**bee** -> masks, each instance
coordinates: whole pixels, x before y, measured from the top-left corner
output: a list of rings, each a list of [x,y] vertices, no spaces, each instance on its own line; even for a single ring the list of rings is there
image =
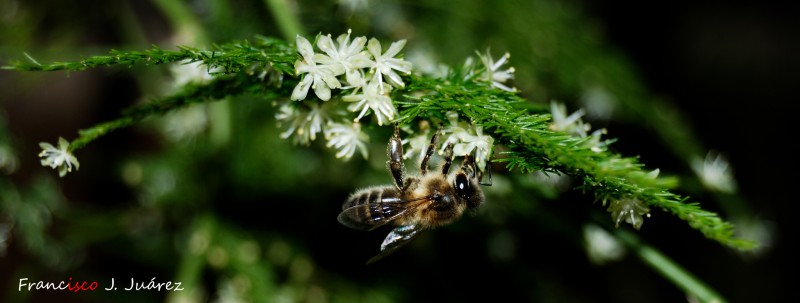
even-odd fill
[[[441,133],[441,129],[433,136],[421,162],[419,175],[406,176],[402,158],[403,149],[398,126],[395,125],[394,133],[387,146],[388,166],[393,181],[392,185],[372,187],[359,190],[348,197],[343,205],[343,210],[338,217],[339,223],[354,229],[369,231],[385,225],[396,226],[383,241],[378,254],[366,262],[370,264],[390,254],[415,239],[422,231],[447,224],[457,219],[468,209],[473,209],[481,205],[485,199],[480,187],[482,174],[477,168],[471,156],[465,155],[459,169],[451,174],[449,171],[453,161],[453,144],[448,144],[444,151],[444,162],[439,170],[430,170],[428,164]]]

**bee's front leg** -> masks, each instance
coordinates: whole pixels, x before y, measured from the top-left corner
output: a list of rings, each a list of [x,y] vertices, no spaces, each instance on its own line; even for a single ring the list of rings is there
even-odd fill
[[[402,191],[404,187],[404,181],[405,177],[404,175],[403,152],[402,141],[399,135],[399,126],[396,122],[393,136],[390,139],[387,148],[387,155],[389,159],[387,162],[390,171],[396,185],[397,189]]]
[[[420,170],[422,175],[423,175],[427,174],[428,168],[428,162],[433,153],[433,152],[438,141],[438,139],[441,134],[441,128],[437,130],[437,131],[431,139],[430,143],[426,151],[426,153],[424,157],[421,162]]]
[[[444,156],[445,162],[443,166],[442,167],[442,172],[440,172],[444,175],[448,175],[450,167],[451,167],[453,159],[453,148],[454,148],[452,143],[448,143],[446,147],[445,146]]]

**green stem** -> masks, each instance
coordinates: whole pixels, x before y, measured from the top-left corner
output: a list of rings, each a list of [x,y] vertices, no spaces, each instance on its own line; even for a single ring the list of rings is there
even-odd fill
[[[212,215],[205,215],[198,219],[191,230],[191,234],[184,250],[178,268],[175,280],[183,282],[181,286],[185,291],[169,292],[166,302],[172,303],[179,302],[193,302],[202,296],[199,278],[201,277],[206,258],[205,252],[217,233],[217,225]]]
[[[622,229],[615,229],[616,236],[624,243],[645,263],[676,285],[702,302],[711,302],[718,303],[727,302],[721,295],[663,254],[654,248],[641,242],[636,236],[629,232]]]
[[[287,0],[264,0],[265,3],[269,8],[273,16],[282,35],[289,41],[294,41],[296,36],[303,33],[299,20],[296,15],[291,9]]]

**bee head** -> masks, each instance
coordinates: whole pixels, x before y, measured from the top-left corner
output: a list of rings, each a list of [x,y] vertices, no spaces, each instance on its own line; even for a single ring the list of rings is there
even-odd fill
[[[456,193],[458,196],[468,201],[473,192],[471,182],[464,172],[459,172],[456,176],[454,180],[454,185]]]

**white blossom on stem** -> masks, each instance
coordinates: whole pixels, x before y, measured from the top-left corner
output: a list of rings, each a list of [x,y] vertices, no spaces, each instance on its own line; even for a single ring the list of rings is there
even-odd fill
[[[389,122],[395,117],[396,111],[391,99],[388,95],[390,87],[383,93],[380,91],[377,83],[373,81],[364,88],[361,94],[355,94],[344,96],[343,95],[342,100],[348,102],[356,102],[348,106],[348,110],[360,113],[354,120],[358,121],[371,109],[378,121],[379,126]]]
[[[44,150],[38,155],[41,159],[41,165],[50,167],[59,170],[59,176],[63,178],[67,173],[72,171],[73,165],[77,171],[79,168],[79,163],[76,157],[71,152],[69,149],[69,142],[63,138],[59,137],[58,149],[49,143],[42,142],[38,145]]]
[[[311,43],[306,39],[298,35],[296,39],[297,48],[303,59],[295,61],[295,70],[297,75],[305,74],[293,91],[291,96],[291,100],[302,100],[306,98],[309,88],[313,88],[315,93],[321,100],[326,101],[330,99],[331,95],[331,89],[336,88],[340,88],[341,84],[337,78],[334,69],[331,65],[317,64]]]
[[[517,90],[515,88],[509,87],[505,84],[509,79],[513,79],[515,70],[512,66],[505,70],[500,70],[502,67],[510,57],[510,53],[506,53],[496,62],[494,61],[488,49],[487,48],[486,54],[477,53],[486,70],[482,77],[484,81],[491,83],[492,86],[506,91],[513,92]]]
[[[421,133],[414,136],[410,136],[405,139],[402,139],[402,144],[409,147],[405,149],[405,151],[403,155],[404,159],[416,158],[421,161],[424,157],[430,142],[429,131],[430,130],[426,129]]]
[[[333,123],[329,123],[325,133],[326,137],[328,140],[327,147],[333,147],[339,150],[336,154],[336,158],[342,158],[349,160],[354,154],[356,150],[359,150],[364,158],[367,159],[368,153],[365,142],[367,142],[369,138],[365,133],[361,131],[360,123],[355,122],[351,124]]]
[[[566,105],[555,102],[551,102],[551,106],[552,122],[549,129],[556,131],[564,132],[578,138],[587,139],[580,145],[590,149],[595,152],[600,152],[605,151],[608,143],[602,139],[602,136],[608,132],[605,128],[596,130],[590,133],[591,129],[591,125],[582,121],[585,111],[580,109],[571,114],[567,115]]]
[[[644,221],[643,216],[649,217],[649,208],[640,200],[633,198],[624,198],[620,199],[615,199],[611,201],[607,211],[610,212],[616,227],[623,221],[632,225],[635,229],[639,230]]]
[[[586,137],[587,130],[587,125],[582,122],[581,117],[586,113],[582,108],[569,115],[567,113],[566,105],[558,102],[551,101],[551,107],[552,123],[549,128],[552,130],[564,132],[580,137]]]
[[[413,65],[409,62],[405,61],[401,58],[395,58],[403,48],[406,42],[405,39],[392,43],[385,53],[381,54],[382,50],[381,44],[377,39],[373,38],[368,43],[367,48],[374,58],[374,62],[371,68],[375,71],[374,74],[373,82],[377,81],[379,85],[381,93],[384,93],[383,76],[388,77],[388,83],[398,87],[404,87],[404,84],[400,76],[394,70],[409,74]]]
[[[446,116],[449,122],[448,126],[444,127],[442,133],[448,135],[443,143],[439,153],[442,154],[447,146],[447,145],[451,144],[455,145],[457,143],[461,142],[463,138],[469,134],[467,130],[470,127],[464,122],[460,122],[458,118],[458,113],[451,111],[446,113]]]
[[[336,107],[329,102],[321,104],[314,102],[309,102],[304,106],[300,107],[290,103],[286,103],[280,107],[276,115],[276,119],[280,125],[284,124],[288,125],[287,130],[281,133],[279,137],[286,139],[293,135],[295,144],[307,145],[316,139],[317,134],[324,132],[324,128],[331,120],[332,110]]]
[[[461,142],[455,145],[453,151],[456,156],[463,155],[468,155],[475,151],[475,162],[481,171],[485,170],[486,163],[491,155],[494,139],[488,135],[484,135],[482,131],[484,129],[479,125],[473,125],[474,134],[466,134],[461,136],[460,140]]]
[[[474,150],[475,154],[475,162],[481,171],[485,170],[486,163],[491,155],[494,139],[488,135],[484,135],[482,126],[478,125],[469,126],[464,122],[459,121],[457,112],[449,112],[445,114],[450,124],[443,129],[443,134],[450,134],[441,146],[440,155],[448,145],[453,144],[453,152],[455,156],[461,156],[470,155]]]
[[[316,54],[314,59],[319,63],[330,66],[336,76],[346,74],[346,81],[351,85],[362,82],[363,75],[362,68],[371,67],[374,63],[370,58],[368,53],[363,49],[367,40],[365,36],[357,37],[350,41],[351,30],[346,34],[342,34],[337,38],[338,48],[335,45],[330,35],[322,36],[318,39],[317,47],[328,55]]]

